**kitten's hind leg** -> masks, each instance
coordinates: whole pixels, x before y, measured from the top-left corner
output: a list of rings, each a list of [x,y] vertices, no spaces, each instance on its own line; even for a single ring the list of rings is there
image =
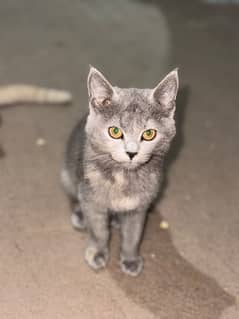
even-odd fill
[[[85,223],[83,214],[81,210],[80,203],[77,197],[76,187],[75,186],[73,182],[67,169],[63,169],[61,173],[61,180],[66,194],[69,200],[71,208],[72,213],[71,217],[71,221],[74,228],[78,230],[84,230],[85,228]]]

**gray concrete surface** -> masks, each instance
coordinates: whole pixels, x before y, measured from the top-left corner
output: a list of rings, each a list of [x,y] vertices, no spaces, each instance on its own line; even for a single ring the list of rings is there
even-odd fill
[[[0,83],[31,82],[72,90],[76,100],[72,107],[24,106],[9,107],[1,109],[0,139],[2,151],[0,163],[0,319],[25,318],[93,318],[106,319],[110,318],[225,319],[237,319],[239,315],[239,195],[239,178],[238,161],[239,151],[238,58],[239,52],[238,39],[239,13],[237,7],[211,7],[196,1],[150,1],[48,1],[37,2],[13,0],[0,4]],[[161,76],[175,66],[180,66],[181,87],[177,111],[178,133],[167,162],[167,178],[159,205],[150,216],[141,252],[146,259],[144,273],[137,279],[128,278],[120,272],[117,262],[119,238],[117,233],[113,235],[112,256],[108,269],[96,274],[85,265],[82,256],[85,236],[72,230],[69,221],[69,209],[59,183],[59,173],[65,141],[72,126],[88,107],[85,80],[89,62],[103,70],[113,82],[123,86],[154,86]],[[159,228],[161,218],[168,219],[170,226],[169,230],[164,231]],[[35,146],[38,137],[46,138],[47,145],[43,147]]]

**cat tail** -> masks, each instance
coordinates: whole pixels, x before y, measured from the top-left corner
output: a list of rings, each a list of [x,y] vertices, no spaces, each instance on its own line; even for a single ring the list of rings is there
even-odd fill
[[[0,86],[0,106],[16,104],[23,103],[56,104],[66,104],[72,102],[72,96],[69,92],[61,90],[50,89],[36,86],[32,85],[16,84],[17,85]]]

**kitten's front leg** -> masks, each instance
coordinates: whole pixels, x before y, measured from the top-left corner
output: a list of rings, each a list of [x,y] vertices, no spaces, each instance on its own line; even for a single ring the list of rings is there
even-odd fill
[[[109,230],[109,225],[108,216],[107,212],[99,210],[99,208],[91,206],[85,215],[87,220],[87,225],[89,233],[90,238],[89,243],[86,249],[85,254],[85,259],[90,266],[95,270],[105,267],[108,260],[108,252]]]
[[[131,212],[122,216],[121,227],[122,238],[121,251],[121,258],[120,262],[122,271],[129,275],[134,276],[139,275],[142,270],[143,266],[143,260],[139,253],[139,247],[143,232],[146,216],[146,211],[134,211],[136,212]]]

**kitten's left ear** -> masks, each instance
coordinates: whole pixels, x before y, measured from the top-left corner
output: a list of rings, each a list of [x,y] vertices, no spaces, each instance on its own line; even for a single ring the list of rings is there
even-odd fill
[[[155,89],[153,89],[152,96],[155,101],[161,105],[163,111],[170,112],[168,111],[173,111],[175,108],[175,103],[178,90],[179,86],[178,69],[176,69],[171,72],[159,83]],[[171,112],[169,113],[173,113],[175,112]]]
[[[88,88],[88,92],[90,100],[94,105],[99,106],[103,106],[109,104],[111,101],[112,95],[113,97],[114,90],[112,86],[109,82],[103,75],[101,72],[100,72],[95,68],[91,66],[90,65],[90,70],[89,72],[87,84]]]

